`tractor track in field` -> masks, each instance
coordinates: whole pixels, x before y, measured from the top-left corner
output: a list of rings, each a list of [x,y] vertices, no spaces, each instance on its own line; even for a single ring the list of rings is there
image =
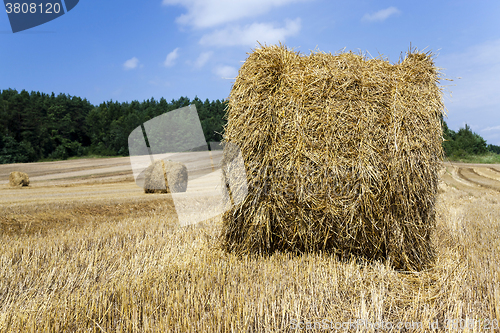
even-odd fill
[[[495,173],[500,177],[500,167],[499,169],[492,167],[489,168],[487,168]]]
[[[496,169],[491,167],[487,168],[478,169],[482,171],[477,171],[472,167],[458,167],[457,173],[459,177],[466,181],[482,187],[494,190],[500,192],[500,181],[495,179],[494,175],[491,176],[486,174],[484,174],[492,171],[500,174]]]

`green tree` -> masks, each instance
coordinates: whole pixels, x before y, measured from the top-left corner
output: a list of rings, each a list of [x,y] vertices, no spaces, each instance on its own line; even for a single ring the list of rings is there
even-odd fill
[[[488,147],[485,140],[479,135],[473,132],[467,124],[457,132],[449,129],[445,121],[442,121],[444,143],[443,141],[443,146],[446,156],[455,157],[464,157],[468,155],[479,155],[487,153]]]
[[[0,150],[0,164],[11,163],[24,163],[28,162],[33,161],[36,155],[35,151],[31,145],[28,141],[23,141],[19,143],[13,138],[9,136],[2,138],[2,146],[3,146]]]
[[[457,144],[457,148],[464,150],[466,153],[475,155],[487,153],[487,146],[486,142],[482,137],[477,134],[472,132],[469,126],[466,123],[465,127],[458,130],[455,140]]]

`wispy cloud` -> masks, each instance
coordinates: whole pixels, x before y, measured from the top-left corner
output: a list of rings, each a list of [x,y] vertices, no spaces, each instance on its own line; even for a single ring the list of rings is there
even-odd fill
[[[309,1],[309,0],[217,0],[162,0],[163,5],[178,5],[187,8],[187,13],[178,17],[176,21],[180,24],[197,28],[209,28],[230,22],[234,22],[244,18],[254,17],[268,12],[274,8],[284,6],[293,3]]]
[[[231,66],[219,66],[215,68],[213,72],[218,76],[221,78],[227,79],[231,79],[236,77],[238,72],[237,69]]]
[[[384,21],[391,16],[400,14],[402,12],[395,7],[388,7],[388,8],[381,10],[371,14],[366,14],[362,17],[362,21],[369,22],[380,22]]]
[[[194,64],[195,68],[201,68],[208,62],[211,57],[213,53],[214,52],[209,51],[207,52],[203,52],[199,55]]]
[[[124,62],[123,66],[125,70],[129,70],[137,68],[138,64],[139,66],[139,62],[138,58],[134,57],[130,59],[129,59]]]
[[[252,47],[256,46],[257,42],[271,44],[271,43],[284,42],[287,37],[295,35],[301,30],[301,22],[300,18],[293,20],[286,20],[284,27],[277,27],[270,23],[254,23],[244,27],[234,26],[219,30],[209,34],[204,35],[200,40],[200,44],[204,45],[223,46],[228,46],[243,45]]]
[[[481,130],[482,131],[500,131],[500,126],[496,126],[492,127],[487,127]]]
[[[178,54],[179,48],[177,48],[168,54],[164,62],[164,66],[166,67],[170,67],[174,65],[175,65],[175,61],[178,57]]]

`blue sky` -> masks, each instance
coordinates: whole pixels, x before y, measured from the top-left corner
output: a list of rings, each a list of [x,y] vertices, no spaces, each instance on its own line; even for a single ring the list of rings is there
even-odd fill
[[[73,10],[55,20],[25,31],[12,34],[7,14],[0,14],[0,89],[14,88],[18,90],[63,93],[86,98],[95,105],[111,100],[126,101],[165,98],[169,101],[183,96],[216,99],[226,98],[239,68],[258,41],[262,43],[273,44],[279,41],[306,54],[315,49],[333,53],[342,49],[367,51],[374,57],[382,53],[394,63],[411,45],[437,53],[436,64],[443,69],[445,77],[454,81],[443,81],[449,126],[456,131],[466,123],[490,143],[500,145],[500,1],[369,1],[285,0],[187,0],[106,1],[81,0]]]

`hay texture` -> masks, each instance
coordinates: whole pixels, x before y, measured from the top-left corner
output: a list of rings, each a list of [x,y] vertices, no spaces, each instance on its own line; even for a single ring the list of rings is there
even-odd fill
[[[16,187],[29,186],[30,181],[28,176],[26,173],[14,171],[10,173],[9,178],[9,185],[13,187]]]
[[[145,171],[145,176],[144,189],[145,193],[168,193],[185,192],[187,188],[188,178],[188,174],[186,166],[179,162],[159,160],[151,164]]]
[[[438,181],[438,171],[442,155],[442,132],[440,117],[444,111],[438,71],[433,62],[431,54],[410,50],[398,64],[392,64],[382,58],[371,59],[354,53],[329,54],[318,52],[305,56],[281,46],[263,46],[251,53],[241,68],[230,93],[224,141],[239,146],[244,160],[248,193],[245,200],[224,214],[221,239],[224,249],[241,254],[281,251],[303,252],[316,251],[332,252],[344,257],[358,256],[367,259],[387,259],[396,269],[421,270],[432,264],[434,253],[430,238],[435,225],[435,203]]]

